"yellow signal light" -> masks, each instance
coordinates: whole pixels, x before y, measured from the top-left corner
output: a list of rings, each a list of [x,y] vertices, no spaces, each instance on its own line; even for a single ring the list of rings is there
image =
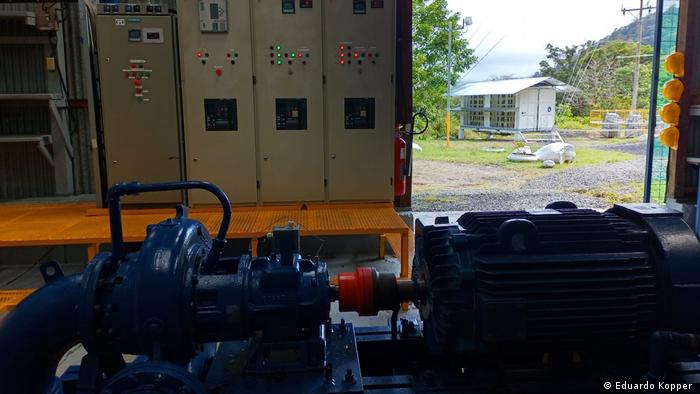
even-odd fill
[[[664,67],[666,71],[678,77],[684,77],[684,65],[685,61],[683,52],[674,52],[666,57],[664,63]]]
[[[666,123],[672,125],[677,125],[679,122],[681,110],[680,106],[675,102],[670,102],[662,107],[659,114],[662,120]]]
[[[680,134],[679,129],[675,126],[670,126],[662,131],[659,136],[660,142],[664,145],[674,150],[678,149],[679,136]]]
[[[665,99],[672,101],[678,101],[681,99],[684,89],[684,84],[680,80],[676,79],[668,80],[664,85],[662,89],[662,94]]]

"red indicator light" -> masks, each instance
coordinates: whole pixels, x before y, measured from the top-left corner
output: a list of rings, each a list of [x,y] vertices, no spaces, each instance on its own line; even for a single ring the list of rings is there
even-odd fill
[[[136,64],[132,63],[131,65],[130,63],[130,67],[133,69],[137,68],[136,67]]]
[[[300,58],[303,57],[303,53],[299,52],[297,56]]]
[[[222,70],[220,68],[216,68],[218,69],[215,69],[215,73],[217,76],[221,76],[222,74]]]
[[[345,57],[345,54],[343,53],[340,54],[341,57]]]
[[[340,64],[345,64],[345,62],[346,61],[342,60],[341,59]]]
[[[340,45],[340,49],[343,50],[345,49],[345,46],[344,45]]]
[[[200,58],[203,56],[203,52],[199,51],[197,51],[196,54],[197,57]]]
[[[135,79],[133,82],[134,86],[138,87],[141,86],[141,80],[139,79]]]
[[[359,57],[359,53],[358,52],[354,52],[354,57],[357,58]]]

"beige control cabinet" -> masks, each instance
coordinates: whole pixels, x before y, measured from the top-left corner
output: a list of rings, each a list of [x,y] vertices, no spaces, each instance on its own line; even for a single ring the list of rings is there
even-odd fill
[[[394,0],[324,0],[324,13],[325,73],[327,80],[325,86],[327,147],[326,156],[328,183],[328,198],[332,201],[376,200],[387,201],[393,200],[394,150],[395,89],[393,81],[395,44]]]
[[[276,202],[308,202],[325,200],[324,172],[323,56],[322,33],[322,0],[251,0],[253,20],[254,66],[258,140],[258,158],[260,181],[260,198],[263,203]]]
[[[255,132],[250,11],[250,0],[179,0],[178,5],[178,15],[180,46],[180,61],[182,73],[187,179],[212,182],[222,188],[233,203],[255,203],[257,199],[256,140]],[[190,193],[189,202],[194,205],[216,203],[216,199],[209,193],[197,190]]]
[[[105,167],[107,186],[120,182],[138,181],[144,183],[178,181],[182,179],[181,162],[181,150],[176,53],[175,48],[174,19],[168,15],[122,14],[124,4],[108,10],[114,14],[97,16],[96,22],[98,50]],[[159,192],[124,198],[125,203],[169,203],[182,201],[181,192]]]

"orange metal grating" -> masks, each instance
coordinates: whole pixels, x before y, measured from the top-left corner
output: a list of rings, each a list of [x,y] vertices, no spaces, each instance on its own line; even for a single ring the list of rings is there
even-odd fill
[[[6,312],[10,310],[16,306],[20,302],[34,291],[36,289],[24,289],[22,290],[0,290],[0,313]]]
[[[409,229],[390,204],[373,204],[311,205],[256,207],[234,207],[231,224],[227,233],[227,238],[252,239],[252,251],[256,250],[257,238],[264,236],[275,226],[285,225],[291,220],[300,226],[302,236],[314,236],[376,234],[390,237],[390,244],[401,261],[401,277],[410,277],[409,256]],[[87,245],[89,260],[97,253],[100,245],[110,243],[109,221],[106,210],[94,208],[90,203],[0,205],[0,247],[56,245]],[[174,209],[123,209],[123,232],[125,242],[141,242],[144,238],[147,225],[159,222],[174,215]],[[222,216],[218,208],[195,208],[190,211],[190,217],[201,221],[213,235],[217,232]],[[0,308],[11,304],[11,299],[9,304],[1,303]],[[26,290],[24,296],[32,291]]]

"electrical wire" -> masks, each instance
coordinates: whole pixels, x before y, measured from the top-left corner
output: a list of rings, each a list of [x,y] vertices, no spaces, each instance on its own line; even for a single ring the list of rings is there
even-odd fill
[[[56,249],[56,246],[52,246],[38,259],[30,266],[21,273],[12,279],[2,285],[1,287],[4,288],[15,282],[31,271]]]
[[[505,36],[503,36],[483,55],[485,56],[480,57],[478,61],[461,77],[463,79],[480,64],[505,38]]]

